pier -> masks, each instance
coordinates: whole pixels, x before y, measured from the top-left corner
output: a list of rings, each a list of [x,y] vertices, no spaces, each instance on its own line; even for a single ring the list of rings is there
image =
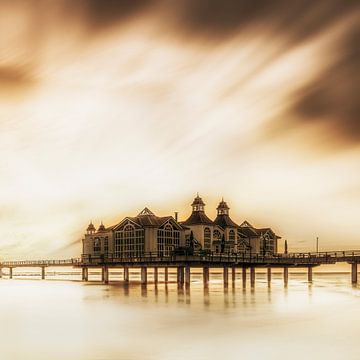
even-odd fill
[[[179,286],[190,286],[192,269],[202,269],[203,277],[203,286],[208,287],[210,279],[210,269],[222,269],[224,286],[227,287],[229,283],[229,272],[231,272],[231,282],[235,283],[237,270],[241,271],[243,287],[246,286],[248,272],[250,276],[250,286],[255,288],[256,278],[256,269],[266,269],[266,279],[270,286],[272,278],[272,269],[282,269],[284,285],[287,286],[289,281],[289,269],[306,269],[308,282],[313,282],[313,268],[320,265],[335,264],[340,262],[349,264],[351,268],[351,283],[356,284],[358,280],[358,263],[360,263],[360,250],[355,251],[343,251],[308,253],[296,253],[280,254],[268,256],[239,254],[203,254],[162,256],[152,253],[145,254],[141,256],[125,258],[85,256],[77,258],[62,260],[0,261],[0,277],[3,277],[3,269],[9,269],[9,278],[13,279],[13,268],[40,268],[41,279],[46,279],[46,268],[51,267],[69,267],[81,269],[81,281],[89,281],[89,269],[95,269],[100,270],[102,283],[109,284],[111,269],[123,269],[123,282],[130,282],[129,269],[138,269],[140,273],[140,280],[143,285],[148,284],[148,268],[152,271],[154,284],[159,283],[159,269],[163,269],[163,283],[169,283],[169,268],[176,268],[176,280]]]

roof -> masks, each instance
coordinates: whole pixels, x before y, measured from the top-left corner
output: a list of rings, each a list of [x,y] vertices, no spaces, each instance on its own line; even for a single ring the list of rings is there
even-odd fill
[[[159,227],[168,221],[171,220],[175,223],[181,228],[184,228],[181,224],[176,222],[174,218],[171,216],[160,217],[151,212],[148,208],[144,208],[137,216],[133,217],[127,217],[118,224],[113,227],[114,229],[126,220],[129,220],[134,223],[142,227]]]
[[[189,225],[202,225],[200,224],[207,225],[212,225],[214,224],[213,221],[206,216],[205,212],[201,211],[193,211],[189,218],[180,224],[188,226]]]
[[[231,218],[227,215],[223,214],[219,215],[218,215],[214,221],[215,224],[220,226],[223,228],[229,227],[233,227],[237,228],[239,226],[234,222],[233,222]]]
[[[256,229],[252,227],[239,227],[238,231],[239,229],[240,234],[248,238],[256,237],[260,236],[259,235]]]

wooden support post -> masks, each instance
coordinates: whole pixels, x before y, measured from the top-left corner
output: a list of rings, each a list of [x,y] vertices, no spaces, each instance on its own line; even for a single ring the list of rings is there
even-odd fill
[[[223,269],[223,278],[224,286],[227,287],[228,285],[228,267],[225,266]]]
[[[246,277],[247,279],[246,267],[243,267],[242,270],[242,281],[243,287],[246,287]]]
[[[186,266],[185,269],[185,284],[186,286],[190,286],[191,278],[191,271],[190,266]]]
[[[269,286],[271,283],[272,274],[272,270],[271,267],[268,267],[267,270],[267,280]]]
[[[168,283],[168,267],[165,267],[164,270],[164,279],[165,283]]]
[[[177,268],[177,281],[178,285],[181,285],[181,287],[184,283],[184,267],[180,266],[178,267]]]
[[[102,269],[102,282],[106,284],[108,284],[109,280],[109,270],[107,266],[103,266]]]
[[[284,281],[284,285],[287,286],[288,284],[288,267],[284,267],[284,273],[283,271]]]
[[[209,282],[209,267],[203,267],[203,284],[206,288],[208,286]]]
[[[357,274],[358,276],[357,272],[358,268],[357,270],[357,263],[355,262],[351,264],[351,270],[352,268],[351,272],[352,278],[351,276],[352,280],[352,284],[356,284],[357,282]]]
[[[9,269],[9,278],[12,279],[13,277],[13,269],[11,266]]]
[[[157,284],[158,282],[158,269],[156,266],[154,269],[154,283]]]
[[[123,278],[124,282],[129,282],[129,269],[126,265],[123,269]]]
[[[232,267],[232,283],[235,283],[236,279],[236,268],[234,267]]]
[[[308,282],[312,282],[313,280],[313,269],[310,265],[310,267],[308,267]]]
[[[41,279],[44,280],[45,278],[45,267],[43,267],[45,266],[41,267]]]
[[[1,266],[0,269],[0,278],[2,278],[3,274]]]
[[[146,266],[142,266],[141,269],[141,283],[143,284],[147,284],[147,268]]]
[[[88,269],[87,267],[83,267],[82,270],[82,280],[84,281],[88,281]]]
[[[255,275],[256,277],[255,271],[255,267],[251,267],[250,270],[250,279],[251,287],[254,287],[255,285]]]

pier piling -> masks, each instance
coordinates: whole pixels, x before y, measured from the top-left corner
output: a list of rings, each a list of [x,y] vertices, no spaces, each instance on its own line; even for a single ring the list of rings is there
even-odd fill
[[[123,269],[123,278],[124,282],[129,282],[129,269],[126,265]]]
[[[357,265],[359,265],[355,262],[351,264],[351,272],[352,284],[356,284],[357,282],[357,276],[358,278],[357,269]]]
[[[272,270],[271,267],[268,267],[267,270],[267,280],[269,286],[271,283],[272,274]]]
[[[223,269],[223,278],[224,286],[227,287],[228,285],[228,267],[225,266]]]
[[[84,281],[88,281],[88,269],[87,267],[83,267],[82,270],[82,280]]]
[[[308,267],[308,282],[312,282],[313,280],[313,269],[310,265],[310,267]]]
[[[242,284],[245,289],[246,286],[246,278],[247,276],[246,271],[246,267],[243,267],[242,270]]]
[[[184,283],[184,267],[182,266],[178,266],[177,269],[177,281],[178,285],[182,286]]]
[[[147,268],[146,266],[142,266],[141,269],[141,283],[143,284],[147,284]]]
[[[102,282],[106,284],[108,284],[109,280],[109,270],[107,266],[103,266],[102,269]]]
[[[164,280],[167,285],[168,282],[168,267],[165,267],[164,270]]]
[[[203,267],[203,283],[204,287],[208,287],[209,281],[209,267]]]
[[[232,267],[232,283],[234,284],[236,280],[236,268],[234,267]]]
[[[13,277],[13,269],[11,266],[9,269],[9,278],[12,279]]]
[[[154,269],[154,283],[157,284],[158,282],[158,269],[156,266]]]
[[[45,267],[41,267],[41,279],[44,280],[45,278]]]
[[[186,286],[190,286],[191,278],[191,271],[190,266],[186,266],[185,269],[185,284]]]
[[[255,267],[251,267],[250,270],[250,279],[251,287],[254,287],[255,285],[255,275],[256,277],[255,271]]]
[[[287,286],[288,284],[288,267],[284,267],[283,271],[284,281],[284,285]]]

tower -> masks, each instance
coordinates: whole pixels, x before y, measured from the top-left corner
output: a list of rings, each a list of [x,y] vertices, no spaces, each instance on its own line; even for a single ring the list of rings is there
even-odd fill
[[[90,235],[96,232],[96,230],[92,222],[93,221],[91,221],[87,228],[87,230],[86,230],[88,235]]]

